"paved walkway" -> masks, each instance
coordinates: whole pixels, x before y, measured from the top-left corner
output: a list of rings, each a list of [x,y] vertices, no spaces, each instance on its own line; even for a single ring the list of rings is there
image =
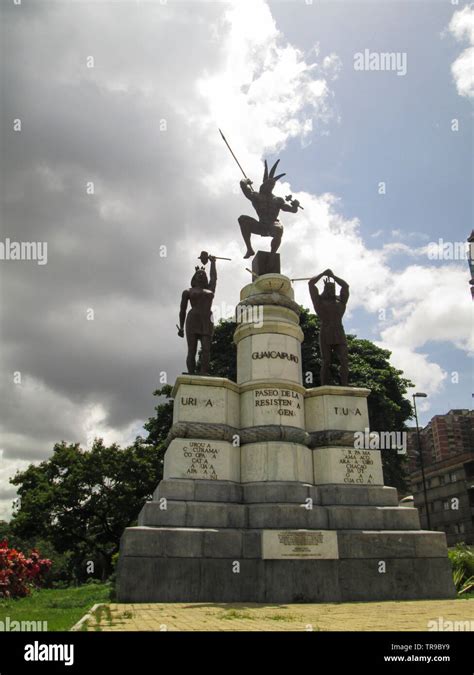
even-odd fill
[[[351,603],[268,605],[262,604],[173,603],[139,604],[112,604],[99,606],[81,630],[122,631],[308,631],[429,631],[433,621],[441,629],[474,630],[474,599],[464,600]],[[456,626],[448,622],[463,622]]]

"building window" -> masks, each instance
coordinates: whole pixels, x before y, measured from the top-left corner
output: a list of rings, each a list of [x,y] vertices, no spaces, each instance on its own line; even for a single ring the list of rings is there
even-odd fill
[[[449,510],[450,506],[449,500],[445,500],[443,503],[443,507],[445,511]]]
[[[457,480],[457,476],[455,472],[451,472],[450,471],[449,478],[451,482],[456,482]]]
[[[445,477],[444,475],[440,475],[439,477],[439,481],[440,485],[444,485],[445,483]]]
[[[473,477],[474,477],[474,461],[470,461],[472,462],[467,462],[464,466],[466,474],[466,476],[470,478]]]

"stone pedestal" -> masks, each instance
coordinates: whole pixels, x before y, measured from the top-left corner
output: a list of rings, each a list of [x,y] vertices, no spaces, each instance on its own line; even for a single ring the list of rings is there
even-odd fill
[[[259,276],[269,274],[280,274],[280,255],[277,253],[258,251],[252,261],[252,270],[255,276]]]
[[[258,278],[243,288],[236,314],[237,384],[221,377],[179,376],[173,389],[174,411],[164,465],[164,478],[138,517],[138,527],[127,528],[122,536],[117,579],[118,602],[311,602],[435,598],[453,598],[454,590],[444,533],[421,531],[417,509],[399,507],[396,489],[384,486],[380,451],[358,446],[355,436],[369,430],[368,389],[331,386],[304,389],[302,382],[301,345],[303,338],[290,280],[279,273],[264,274],[266,264],[277,264],[258,255]]]

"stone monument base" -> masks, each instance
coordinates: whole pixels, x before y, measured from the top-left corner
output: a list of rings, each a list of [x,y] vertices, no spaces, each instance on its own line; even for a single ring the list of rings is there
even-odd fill
[[[138,527],[127,528],[122,538],[118,570],[117,597],[120,602],[321,602],[450,598],[454,596],[451,567],[446,555],[445,533],[419,530],[419,518],[416,509],[399,507],[396,489],[380,486],[313,485],[295,482],[260,482],[244,484],[230,481],[169,479],[160,483],[151,502],[147,503],[140,514]]]

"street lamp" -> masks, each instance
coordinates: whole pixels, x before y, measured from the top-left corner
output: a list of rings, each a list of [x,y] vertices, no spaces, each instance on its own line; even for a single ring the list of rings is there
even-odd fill
[[[471,277],[470,281],[471,289],[471,295],[474,300],[474,231],[473,229],[467,241],[469,245],[468,248],[468,260],[470,271]]]
[[[426,398],[428,394],[419,392],[412,395],[415,415],[416,426],[417,436],[418,452],[420,460],[420,464],[421,470],[425,505],[427,520],[428,529],[431,529],[430,514],[429,514],[427,494],[426,483],[424,468],[424,463],[422,450],[420,433],[417,414],[416,402],[416,398]]]

